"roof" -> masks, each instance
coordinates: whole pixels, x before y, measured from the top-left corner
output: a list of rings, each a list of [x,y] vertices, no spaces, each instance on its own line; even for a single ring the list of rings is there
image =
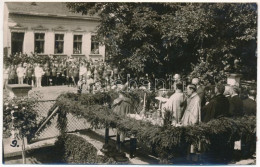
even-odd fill
[[[71,12],[69,8],[66,7],[66,3],[64,2],[6,2],[7,7],[9,11],[9,13],[14,14],[27,15],[42,16],[53,17],[72,18],[84,19],[99,20],[99,17],[95,15],[94,16],[84,15],[80,14],[82,13],[77,13]]]

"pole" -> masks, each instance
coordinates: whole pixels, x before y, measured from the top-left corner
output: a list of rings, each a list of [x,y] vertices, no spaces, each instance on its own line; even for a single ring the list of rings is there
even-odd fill
[[[26,157],[25,148],[24,137],[22,137],[22,154],[23,164],[26,164]]]
[[[44,122],[38,129],[35,134],[37,134],[47,122],[51,119],[54,114],[58,111],[59,107],[56,107],[54,111],[52,113]]]
[[[109,128],[107,126],[105,129],[105,144],[106,146],[109,142]]]

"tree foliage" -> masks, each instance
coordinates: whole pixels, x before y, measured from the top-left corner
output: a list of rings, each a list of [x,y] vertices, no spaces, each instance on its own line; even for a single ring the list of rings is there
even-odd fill
[[[67,5],[72,11],[84,14],[97,15],[102,19],[97,29],[97,39],[106,46],[106,55],[107,61],[114,63],[120,68],[122,72],[135,73],[133,74],[153,73],[159,76],[166,73],[176,72],[183,73],[188,73],[192,70],[191,63],[197,63],[201,57],[218,71],[224,70],[230,72],[236,72],[234,68],[234,60],[239,61],[244,70],[239,72],[252,73],[256,73],[256,45],[257,23],[257,8],[256,4],[248,3],[176,3],[107,3],[96,2],[94,3],[67,3]]]

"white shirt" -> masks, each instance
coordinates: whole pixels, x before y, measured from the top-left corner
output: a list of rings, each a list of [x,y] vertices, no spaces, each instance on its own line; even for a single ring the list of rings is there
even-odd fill
[[[43,69],[41,67],[37,66],[35,68],[35,77],[41,77],[44,73]]]
[[[87,68],[84,66],[80,66],[79,73],[79,75],[83,75],[87,72]]]
[[[16,71],[17,73],[17,75],[19,78],[24,77],[25,73],[25,69],[22,67],[18,67]]]

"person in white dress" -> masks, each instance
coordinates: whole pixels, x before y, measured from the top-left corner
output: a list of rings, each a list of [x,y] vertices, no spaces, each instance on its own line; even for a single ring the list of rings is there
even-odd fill
[[[35,72],[36,82],[36,87],[42,87],[41,84],[42,78],[42,74],[43,76],[44,72],[42,68],[42,66],[41,68],[39,64],[37,64],[34,71]]]
[[[19,64],[17,70],[16,71],[18,78],[18,84],[23,84],[23,82],[25,75],[25,71],[26,73],[25,68],[22,67],[22,64]]]

